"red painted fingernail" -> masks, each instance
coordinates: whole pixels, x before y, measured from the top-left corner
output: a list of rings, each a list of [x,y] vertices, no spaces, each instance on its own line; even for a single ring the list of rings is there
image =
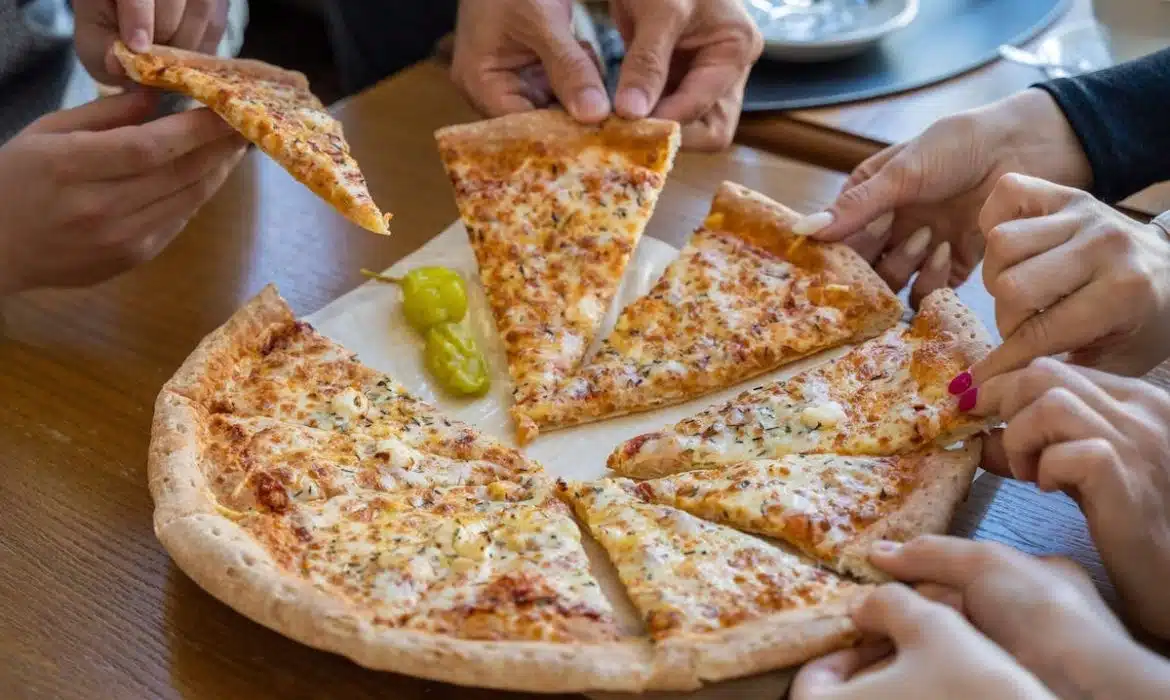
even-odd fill
[[[960,396],[958,404],[959,411],[968,412],[976,406],[978,388],[974,388],[967,391]]]
[[[968,371],[964,371],[955,377],[950,383],[948,387],[949,393],[956,396],[964,393],[971,388],[972,382],[972,374]]]

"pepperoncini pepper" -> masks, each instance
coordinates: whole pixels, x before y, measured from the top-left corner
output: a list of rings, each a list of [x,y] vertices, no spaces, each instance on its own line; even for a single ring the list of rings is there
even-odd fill
[[[452,269],[435,266],[414,268],[400,278],[385,276],[363,269],[362,274],[372,279],[398,285],[403,292],[403,312],[409,324],[421,332],[426,332],[430,327],[443,323],[457,323],[463,319],[467,311],[467,300],[465,284],[459,273]]]
[[[428,370],[449,392],[466,396],[479,396],[486,392],[490,384],[486,363],[474,340],[461,324],[447,322],[432,326],[426,332],[425,360]]]

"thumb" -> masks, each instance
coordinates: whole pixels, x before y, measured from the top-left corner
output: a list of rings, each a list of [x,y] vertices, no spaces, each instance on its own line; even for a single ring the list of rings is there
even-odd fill
[[[617,109],[623,117],[634,119],[648,116],[661,97],[667,82],[672,55],[682,27],[674,13],[661,13],[662,17],[645,17],[636,25],[634,36],[622,62],[616,100]],[[717,91],[709,91],[709,98],[712,102],[724,93],[725,89]]]
[[[877,170],[873,176],[863,180],[844,190],[828,210],[807,216],[793,226],[792,231],[798,235],[812,235],[819,240],[838,241],[858,232],[883,215],[908,202],[913,195],[913,188],[908,185],[909,180],[904,158],[899,154]]]
[[[599,69],[594,59],[573,34],[569,25],[552,22],[541,27],[536,46],[532,47],[539,57],[548,76],[551,86],[559,101],[576,120],[587,123],[599,122],[609,114],[610,106]]]
[[[852,615],[855,625],[866,636],[890,639],[900,651],[922,647],[928,643],[928,638],[937,634],[950,635],[949,628],[957,618],[957,613],[945,605],[928,600],[901,583],[890,583],[882,586],[870,594]]]
[[[150,118],[156,109],[159,96],[157,93],[144,91],[129,91],[108,97],[103,97],[74,108],[51,113],[41,118],[28,127],[28,133],[64,133],[78,131],[103,131],[124,126],[139,124]]]
[[[116,0],[119,36],[133,51],[142,52],[149,50],[153,41],[154,25],[154,0]]]

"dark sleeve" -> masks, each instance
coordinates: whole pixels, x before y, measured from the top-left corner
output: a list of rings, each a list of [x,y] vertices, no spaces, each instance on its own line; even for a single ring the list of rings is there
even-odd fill
[[[344,93],[351,94],[367,87],[414,63],[432,55],[436,42],[455,28],[457,0],[340,0],[326,4],[331,41]]]
[[[1080,141],[1093,171],[1093,194],[1104,201],[1116,202],[1159,182],[1170,179],[1170,48],[1146,57],[1110,68],[1079,76],[1052,80],[1035,86],[1048,92],[1057,102]]]

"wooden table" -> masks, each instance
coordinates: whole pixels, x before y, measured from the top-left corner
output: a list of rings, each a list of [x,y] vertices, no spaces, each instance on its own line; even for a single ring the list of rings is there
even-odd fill
[[[162,257],[120,278],[88,290],[34,292],[6,302],[0,363],[0,698],[33,698],[484,698],[501,696],[363,670],[338,657],[312,650],[256,625],[205,594],[173,566],[151,532],[151,505],[144,474],[153,400],[159,388],[202,337],[269,281],[274,281],[299,313],[314,310],[360,283],[359,268],[387,266],[443,229],[458,216],[430,134],[436,127],[474,117],[437,66],[425,63],[337,107],[378,201],[395,213],[393,238],[373,236],[346,223],[263,156],[254,152]],[[702,218],[711,192],[722,179],[734,179],[808,212],[827,202],[841,182],[841,176],[742,147],[720,155],[682,155],[649,232],[678,246]],[[1039,495],[1029,488],[983,476],[956,526],[961,533],[1010,542],[1031,551],[1067,553],[1099,570],[1077,510],[1066,498]]]
[[[952,114],[983,106],[1017,92],[1046,79],[1037,69],[997,59],[988,64],[941,83],[900,94],[838,106],[745,116],[736,135],[738,142],[847,173],[866,158],[888,145],[912,139],[936,121]],[[1170,208],[1170,187],[1170,183],[1142,193],[1125,201],[1125,207],[1151,216]],[[1046,38],[1075,24],[1092,19],[1092,0],[1073,0],[1070,9],[1047,30],[1025,47],[1034,47]]]

